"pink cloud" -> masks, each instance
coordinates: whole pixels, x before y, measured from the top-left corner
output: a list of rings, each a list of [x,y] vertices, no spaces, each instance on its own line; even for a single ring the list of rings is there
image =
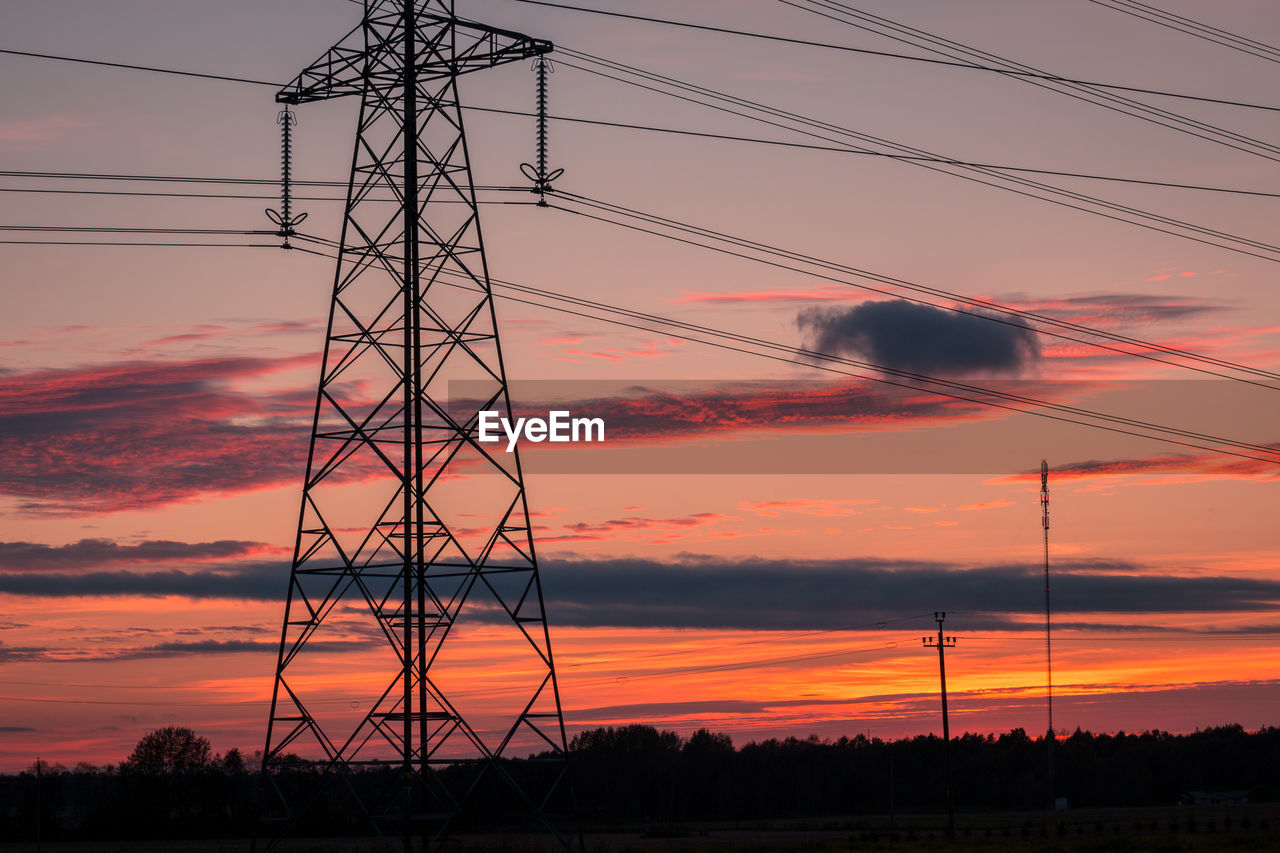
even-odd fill
[[[533,345],[540,346],[544,346],[564,344],[577,344],[586,340],[586,336],[564,336],[560,337],[553,337],[533,342]]]
[[[957,511],[979,511],[989,509],[1001,508],[1013,505],[1014,501],[1006,499],[1000,499],[991,501],[969,504],[959,507]]]
[[[794,500],[759,502],[752,503],[746,502],[738,504],[742,509],[753,511],[762,516],[771,517],[778,517],[784,512],[824,517],[861,515],[861,510],[854,508],[876,503],[877,499],[792,499]]]
[[[658,518],[632,516],[595,523],[581,522],[565,525],[565,529],[576,535],[585,534],[597,534],[611,537],[621,533],[656,530],[669,531],[699,527],[718,523],[722,521],[739,521],[736,517],[710,512],[703,512],[680,517]]]
[[[86,125],[82,120],[60,115],[48,115],[34,118],[0,121],[0,142],[48,142],[63,136],[68,132],[82,128]]]
[[[578,356],[616,362],[655,359],[668,355],[669,351],[656,345],[650,345],[642,349],[625,349],[613,348],[601,350],[585,350],[574,347],[567,348],[563,351],[566,356]]]
[[[1193,318],[1224,310],[1224,304],[1203,298],[1165,294],[1137,293],[1108,293],[1051,299],[1029,299],[1024,297],[1013,300],[1016,307],[1075,323],[1103,328],[1124,328]],[[1171,274],[1147,280],[1172,277]]]

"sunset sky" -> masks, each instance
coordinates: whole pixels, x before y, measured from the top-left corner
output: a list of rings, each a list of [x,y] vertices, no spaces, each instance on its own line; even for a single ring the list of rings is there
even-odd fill
[[[540,210],[525,191],[482,189],[484,237],[493,278],[783,345],[706,346],[708,335],[642,321],[636,329],[500,298],[497,309],[514,400],[530,413],[557,400],[606,419],[605,444],[525,448],[526,478],[568,730],[639,721],[688,734],[703,726],[748,739],[939,732],[937,656],[920,645],[945,609],[952,732],[1045,731],[1042,543],[1038,467],[1051,465],[1055,728],[1116,731],[1280,724],[1280,542],[1276,536],[1280,342],[1279,246],[1271,246],[1280,183],[1274,64],[1088,1],[861,2],[856,8],[1063,77],[1268,106],[1271,110],[1123,92],[1171,114],[1140,119],[1008,75],[497,0],[458,0],[458,14],[824,123],[815,138],[775,112],[772,126],[580,70],[583,59],[553,53],[551,115],[694,132],[703,136],[554,120],[550,164],[565,169],[555,207]],[[208,179],[276,179],[280,155],[273,87],[0,54],[0,305],[0,773],[34,761],[118,763],[147,729],[189,724],[221,750],[262,748],[333,270],[328,258],[276,249],[274,236],[57,230],[99,228],[264,230],[277,186]],[[360,7],[346,0],[224,0],[214,2],[48,0],[0,10],[0,48],[286,83],[359,21]],[[807,1],[599,2],[598,8],[876,51],[928,56],[921,47],[817,15]],[[827,369],[784,348],[800,347],[1124,419],[1122,434],[989,405],[881,383],[876,368]],[[343,99],[298,107],[295,178],[306,183],[347,181],[357,103]],[[518,165],[534,159],[533,119],[477,110],[466,115],[475,182],[485,188],[526,187]],[[479,714],[510,682],[484,622],[464,626],[446,677]],[[790,252],[787,257],[737,245],[738,257],[587,218],[603,212],[580,199],[622,206]],[[1213,4],[1169,0],[1160,7],[1266,43],[1280,43],[1280,8],[1260,0]],[[1091,199],[1036,200],[988,173],[885,157],[886,139],[942,160],[1189,185],[1199,189],[1008,171]],[[470,106],[529,113],[535,96],[528,62],[469,75],[460,86]],[[960,295],[1082,326],[1068,340],[916,303],[952,308]],[[369,665],[357,637],[320,650],[336,708]],[[306,234],[337,238],[342,186],[298,186]],[[1090,329],[1217,359],[1213,364],[1106,342]],[[1131,434],[1135,420],[1198,433],[1171,443]],[[235,246],[58,245],[73,242],[228,243]]]

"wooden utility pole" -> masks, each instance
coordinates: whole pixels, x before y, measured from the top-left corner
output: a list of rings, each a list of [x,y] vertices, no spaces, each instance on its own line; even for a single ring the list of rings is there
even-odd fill
[[[945,669],[945,649],[955,646],[956,639],[952,636],[944,636],[943,624],[946,616],[944,610],[933,613],[938,625],[937,638],[927,636],[922,638],[925,647],[937,647],[939,657],[940,684],[943,730],[945,773],[945,788],[948,817],[947,828],[948,837],[954,837],[954,811],[952,791],[952,777],[949,738],[949,726]]]

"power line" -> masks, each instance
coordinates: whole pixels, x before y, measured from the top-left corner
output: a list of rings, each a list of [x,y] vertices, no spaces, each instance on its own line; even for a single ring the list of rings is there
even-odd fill
[[[504,299],[629,328],[656,333],[726,350],[795,365],[797,356],[819,362],[808,366],[822,371],[988,407],[1244,459],[1271,464],[1280,461],[1280,457],[1264,457],[1225,448],[1230,447],[1271,454],[1280,454],[1280,448],[1258,445],[1053,403],[1039,399],[893,368],[878,364],[809,350],[786,344],[621,308],[541,290],[553,299],[605,312],[665,324],[676,330],[595,315],[570,308],[549,305],[502,294]],[[641,231],[645,230],[586,213],[552,205],[552,207],[592,219]],[[849,371],[833,365],[847,365],[921,383],[916,384],[866,373]],[[490,278],[490,282],[498,287],[537,292],[534,288]],[[688,330],[746,345],[737,346],[690,335]],[[333,247],[333,242],[307,235],[298,235],[298,239],[309,240]],[[1212,443],[1202,444],[1171,437],[1176,435]],[[337,256],[323,251],[313,253],[334,260]],[[1111,426],[1107,422],[1131,425],[1133,429]],[[1165,435],[1157,435],[1133,430],[1146,429]],[[474,289],[467,286],[441,282],[450,286]],[[1004,399],[1004,404],[987,398]],[[1089,420],[1076,420],[1075,415]]]
[[[561,65],[625,84],[828,142],[847,144],[832,134],[926,158],[922,160],[903,160],[912,165],[1041,201],[1157,232],[1272,262],[1280,261],[1280,247],[1037,181],[981,167],[949,166],[931,160],[953,160],[916,147],[880,138],[844,127],[659,74],[562,47],[561,52],[607,69],[603,71],[561,59]],[[618,74],[636,76],[636,80]],[[854,147],[853,151],[868,150]]]
[[[769,34],[647,16],[537,0],[513,0],[515,2],[624,19],[770,41],[915,62],[993,73],[1005,76],[1030,78],[1107,89],[1270,111],[1280,111],[1280,106],[1265,105],[1130,86],[1069,78],[1046,73],[1016,70],[958,61],[937,59]]]
[[[1230,32],[1169,11],[1159,9],[1137,0],[1089,0],[1094,3],[1134,17],[1262,59],[1273,62],[1280,62],[1280,49],[1266,43]]]
[[[1040,191],[1076,200],[1088,204],[1097,205],[1105,209],[1111,209],[1122,214],[1135,215],[1155,222],[1201,234],[1211,238],[1225,239],[1230,242],[1237,242],[1244,246],[1251,246],[1256,249],[1267,252],[1280,253],[1280,248],[1266,243],[1239,237],[1224,232],[1206,228],[1144,211],[1124,205],[1119,205],[1109,202],[1036,182],[1015,180],[1016,183],[1020,183]],[[955,166],[979,171],[988,174],[993,171],[1015,171],[1038,174],[1097,179],[1102,180],[1120,180],[1126,182],[1170,186],[1175,186],[1175,184],[1164,182],[1155,182],[1130,179],[1107,178],[1099,176],[1062,172],[1055,170],[1044,170],[997,166],[985,164],[974,164],[952,158],[938,157],[927,152],[917,150],[915,154],[895,155],[882,152],[858,151],[856,153],[889,157],[906,161],[913,161],[925,166],[929,163],[935,163],[942,165]],[[10,50],[0,50],[0,53],[6,53],[10,54],[100,65],[104,65],[160,73],[164,73],[237,82],[242,82],[273,86],[280,88],[280,84],[264,81],[225,75],[216,75],[139,65],[91,60],[49,54]],[[1082,208],[1075,204],[1053,199],[1045,198],[1034,193],[1022,192],[1009,187],[1004,187],[1004,189],[1053,203],[1089,212],[1119,221],[1123,221],[1163,233],[1172,234],[1203,243],[1260,258],[1273,261],[1278,259],[1237,247],[1225,245],[1212,239],[1205,239],[1170,231],[1166,228],[1146,223],[1138,222],[1119,216],[1111,215],[1098,210]],[[1083,85],[1099,85],[1080,81],[1076,81],[1051,75],[1038,74],[1039,76],[1061,82]],[[681,131],[674,129],[665,129],[636,127],[635,129],[647,129],[661,132],[678,133],[684,133],[688,135],[704,135],[700,133]],[[872,141],[884,145],[895,145],[885,140],[877,140],[872,137],[867,137]],[[1191,185],[1177,185],[1182,188],[1193,189],[1208,189]],[[1263,194],[1250,191],[1233,191],[1242,194]],[[578,66],[572,66],[591,73],[601,73],[590,69],[582,69]],[[800,8],[797,4],[788,2],[788,0],[779,1]],[[605,124],[592,120],[577,120],[587,122]],[[840,4],[832,4],[827,8],[837,8]],[[834,17],[825,13],[817,12],[825,17]],[[535,2],[535,0],[520,0],[520,2]],[[739,34],[752,35],[738,31],[731,31]],[[770,142],[766,144],[788,144],[786,143]],[[744,138],[739,141],[758,141]],[[664,21],[660,19],[650,19],[660,23]],[[590,56],[587,54],[577,54],[585,58]],[[988,182],[979,180],[978,182],[990,185]],[[1225,192],[1234,192],[1231,190],[1218,190]],[[1023,71],[1016,74],[1025,76]],[[597,11],[583,8],[584,11]],[[889,19],[876,19],[884,22]],[[954,42],[946,42],[950,44],[959,45]],[[848,134],[853,132],[844,129]],[[807,11],[817,11],[812,8]],[[845,23],[852,23],[846,19]],[[1276,151],[1280,154],[1280,147]],[[984,69],[988,70],[1000,70],[998,69]],[[568,8],[579,8],[577,7],[564,7]],[[598,58],[590,57],[598,61]],[[812,4],[813,0],[809,0]],[[970,180],[976,179],[966,178]]]
[[[148,198],[251,200],[278,200],[278,195],[223,194],[217,193],[116,191],[43,188],[0,187],[1,192],[65,195],[110,196]],[[294,201],[323,202],[345,202],[347,198],[338,196],[296,196],[292,197]],[[536,204],[536,202],[527,202],[490,199],[481,199],[476,202],[485,205],[505,205]],[[394,203],[398,203],[395,198],[372,198],[368,201]],[[456,203],[448,199],[440,199],[437,203]]]
[[[1023,82],[1169,129],[1274,161],[1280,161],[1280,147],[1249,136],[1119,95],[1100,92],[1071,83],[1058,83],[1026,77],[1015,77]],[[950,58],[975,58],[980,61],[993,62],[1005,68],[1042,74],[1041,70],[886,18],[862,11],[836,0],[777,0],[782,4]]]
[[[1263,450],[1266,450],[1266,448],[1263,448]]]
[[[199,242],[138,242],[116,241],[77,241],[55,240],[0,240],[0,244],[7,245],[54,246],[105,246],[128,247],[171,247],[200,248],[280,248],[279,243],[259,244]]]
[[[549,115],[550,120],[595,126],[789,148],[875,157],[906,162],[934,163],[976,169],[985,169],[1209,192],[1280,199],[1280,192],[1221,187],[1042,168],[976,162],[938,156],[913,155],[851,148],[846,145],[824,145],[627,122],[621,122],[575,116]],[[0,170],[0,177],[99,180],[112,181],[148,181],[259,185],[277,185],[280,179],[257,179],[218,177],[125,175],[93,173],[44,172]],[[135,195],[163,197],[222,198],[257,200],[275,200],[275,195],[229,195],[182,193],[139,193],[31,188],[0,188],[0,192],[60,192],[70,194]],[[492,107],[464,106],[465,110],[518,117],[535,117],[533,112]],[[478,192],[529,192],[527,187],[492,185],[476,187]],[[294,186],[327,187],[346,187],[344,182],[292,180]],[[294,197],[306,201],[345,201],[343,197]]]
[[[809,365],[819,370],[971,403],[1119,433],[1269,463],[1278,460],[1258,457],[1124,429],[994,402],[981,396],[986,395],[1008,400],[1012,403],[1048,408],[1075,409],[1075,413],[1102,420],[1125,421],[1137,427],[1251,449],[1267,453],[1280,453],[1280,449],[1265,445],[1253,445],[1222,438],[1109,415],[1075,407],[1063,407],[1041,400],[895,369],[873,363],[807,350],[778,342],[747,336],[651,314],[606,305],[491,278],[491,282],[501,287],[527,291],[568,303],[651,322],[656,322],[786,354],[780,355],[709,341],[664,329],[594,315],[566,308],[556,307],[505,295],[505,299],[630,328],[662,334],[727,350],[794,364],[796,355],[824,363]],[[848,365],[926,382],[926,387],[832,367],[825,362]],[[583,213],[577,212],[581,216],[661,236],[653,232]],[[980,396],[975,397],[943,390],[930,385],[957,388]],[[300,235],[300,239],[308,239],[334,246],[333,241],[322,241],[308,235]],[[336,256],[322,252],[312,252],[333,260]]]
[[[990,72],[1008,76],[1042,79],[1060,83],[1121,90],[1280,112],[1280,107],[1256,104],[1068,78],[1062,76],[906,55],[723,28],[534,0],[514,0],[519,2],[757,38]],[[1280,193],[1214,187],[1035,168],[976,163],[949,158],[902,155],[794,143],[671,128],[666,128],[573,117],[551,116],[554,120],[649,131],[820,150],[839,151],[897,159],[1039,174],[1268,197],[1280,197]],[[0,49],[0,53],[216,80],[247,83],[283,88],[283,84],[247,78],[6,49]],[[470,110],[528,116],[533,113],[471,106]],[[298,185],[345,185],[338,182],[297,182]],[[274,183],[268,179],[258,183]]]
[[[1127,336],[1111,333],[986,300],[977,300],[936,288],[926,287],[776,248],[670,220],[566,192],[565,197],[652,222],[675,226],[681,230],[713,236],[739,246],[762,250],[770,254],[815,264],[824,268],[872,278],[887,284],[937,297],[944,296],[970,306],[1048,325],[1050,329],[1028,326],[1023,322],[1012,323],[986,314],[907,296],[891,291],[787,266],[782,268],[880,294],[1024,328],[1073,342],[1101,348],[1118,354],[1137,357],[1226,379],[1251,382],[1240,377],[1195,367],[1073,336],[1054,330],[1061,328],[1106,338],[1132,346],[1230,369],[1247,372],[1280,382],[1280,375],[1223,360],[1171,348]],[[151,233],[271,235],[271,231],[246,231],[231,229],[202,229],[3,225],[0,230],[63,232]],[[1254,383],[1271,390],[1275,386]]]
[[[1077,407],[1056,404],[1040,399],[891,367],[886,365],[788,346],[742,336],[744,340],[773,344],[801,357],[846,364],[901,378],[919,381],[972,394],[993,396],[1013,403],[1058,411],[1194,439],[1219,443],[1255,452],[1280,454],[1280,448],[1247,442],[1240,442],[1195,431],[1163,426],[1140,420],[1111,415]],[[553,205],[554,208],[598,221],[692,245],[702,245],[690,240],[663,234],[652,230],[611,220],[605,217]],[[935,388],[887,382],[914,390],[940,394],[969,402],[1049,417],[1045,412],[1030,411],[992,403],[988,400],[940,392]],[[1116,431],[1149,439],[1153,436],[1121,430]],[[1055,416],[1053,419],[1086,425],[1082,422]],[[1248,457],[1258,461],[1280,461],[1280,457],[1265,460],[1258,457]],[[1213,449],[1198,445],[1193,445],[1201,449]],[[872,381],[885,382],[881,377]]]
[[[158,227],[106,227],[84,226],[14,225],[0,225],[0,231],[74,232],[85,233],[173,234],[214,235],[237,235],[256,236],[273,235],[275,231],[259,230],[209,229]]]
[[[1280,381],[1280,374],[1095,328],[986,300],[976,299],[939,288],[921,285],[739,237],[571,193],[559,192],[561,196],[648,223],[727,243],[735,247],[812,265],[829,271],[867,278],[894,287],[931,296],[952,299],[964,305],[1048,326],[1042,329],[1022,323],[1012,324],[1047,335],[1100,348],[1118,354],[1132,356],[1275,390],[1275,386],[1169,361],[1154,355],[1116,348],[1094,340],[1083,340],[1054,330],[1060,329],[1096,336],[1115,342],[1216,367],[1240,371],[1269,381]],[[870,292],[963,313],[1008,325],[1008,321],[982,313],[975,313],[853,281],[736,252],[725,252],[737,257]]]
[[[0,49],[0,54],[4,54],[124,69],[171,75],[268,86],[278,89],[283,88],[283,84],[260,80],[226,75],[196,72],[171,69],[110,61],[97,60],[10,49]]]
[[[940,157],[923,152],[915,154],[896,155],[880,152],[854,150],[854,153],[886,157],[910,162],[914,161],[920,164],[934,163],[977,170],[1010,171],[1057,176],[1119,181],[1138,184],[1148,184],[1162,186],[1174,186],[1186,189],[1199,189],[1206,190],[1210,188],[1189,185],[1133,179],[1115,178],[1054,170],[1046,170],[971,163],[950,158]],[[1256,241],[1241,238],[1222,232],[1171,219],[1122,205],[1117,205],[1103,200],[1065,191],[1059,188],[1032,182],[1036,189],[1057,195],[1071,197],[1081,201],[1152,219],[1177,227],[1186,229],[1209,236],[1221,238],[1252,246],[1265,251],[1280,252],[1280,248]],[[281,84],[258,80],[222,75],[216,75],[139,65],[92,60],[48,54],[10,50],[0,50],[3,53],[73,62],[78,62],[154,72],[237,82],[253,83],[281,88]],[[1269,260],[1277,260],[1257,253],[1186,235],[1178,234],[1185,238]],[[723,138],[731,138],[726,135],[708,134],[670,129],[637,126],[633,125],[632,128],[660,132]],[[1164,233],[1175,233],[1162,228],[1108,215],[1099,211],[1089,210],[1089,212],[1137,225]],[[1042,74],[1034,75],[1061,82],[1084,85],[1102,85]],[[738,138],[739,141],[781,145],[788,145],[792,147],[808,147],[785,142],[758,140],[747,138]],[[1032,193],[1018,193],[1076,209],[1085,210],[1076,205],[1037,196]],[[627,126],[620,123],[609,123],[595,120],[581,119],[561,119],[569,121],[577,121],[585,123],[620,126]],[[1276,195],[1243,190],[1215,189],[1215,191],[1254,195]],[[335,185],[336,182],[298,182],[299,185]],[[892,145],[885,140],[876,140],[871,137],[876,143]],[[582,69],[578,66],[570,66],[592,73],[601,73],[588,69]],[[541,2],[541,0],[518,0],[522,2]],[[737,31],[730,31],[742,35],[753,35]],[[983,70],[1001,71],[999,69],[991,69],[983,68]],[[661,23],[660,19],[646,19]],[[1017,72],[1014,76],[1023,75],[1023,72]],[[1268,107],[1267,109],[1280,109],[1280,107]],[[598,11],[583,8],[583,11]],[[848,149],[829,149],[833,150],[850,150]],[[1019,192],[1006,187],[1007,190]],[[621,17],[637,17],[623,15]],[[587,53],[580,56],[588,57]],[[622,13],[607,13],[620,15]],[[262,183],[272,183],[267,180]],[[988,183],[983,180],[978,183]],[[1016,73],[1011,71],[1002,73]],[[490,111],[501,112],[497,110]]]
[[[19,170],[0,170],[0,177],[60,179],[119,182],[137,181],[179,183],[252,185],[279,186],[280,178],[251,178],[220,176],[192,176],[115,173],[66,172]],[[292,180],[294,186],[348,188],[348,182],[339,181]],[[495,185],[477,185],[475,190],[495,192],[508,191],[528,192],[528,188],[523,186]]]
[[[1195,361],[1211,366],[1246,372],[1267,380],[1280,381],[1280,375],[1226,360],[1199,354],[1005,305],[989,300],[975,299],[953,291],[923,285],[719,232],[570,193],[560,193],[565,197],[603,205],[620,213],[725,241],[787,259],[813,264],[827,270],[870,279],[893,287],[921,293],[934,298],[945,298],[976,308],[1031,321],[1046,328],[1034,328],[1037,332],[1127,355],[1145,358],[1149,356],[1062,334],[1053,329],[1061,329],[1097,337],[1157,353]],[[126,175],[120,174],[45,172],[0,172],[0,176],[37,177],[115,181],[134,180],[201,183],[270,184],[273,180],[223,177]],[[882,295],[911,299],[899,293],[823,275],[817,277]],[[488,186],[484,190],[529,192],[525,187]],[[956,311],[956,307],[926,300],[912,299],[917,302]],[[1188,369],[1186,365],[1157,358],[1161,363]],[[1220,378],[1240,379],[1212,371],[1201,371]],[[66,190],[70,192],[94,193],[103,191]],[[159,195],[185,197],[180,193],[164,193]],[[313,185],[325,185],[335,182],[307,182]],[[985,314],[972,315],[999,321]],[[529,202],[500,202],[508,204],[533,203]],[[199,199],[207,194],[190,194]],[[272,233],[268,232],[235,232],[240,233]]]
[[[987,169],[1103,181],[1273,198],[1280,198],[1280,193],[1121,177],[1057,170],[972,162],[950,158],[899,154],[884,152],[852,149],[845,146],[829,146],[703,131],[568,116],[548,115],[549,120],[598,126],[765,145],[875,157],[903,161],[929,162],[975,169]],[[489,107],[470,106],[463,109],[514,116],[533,117],[535,113]]]

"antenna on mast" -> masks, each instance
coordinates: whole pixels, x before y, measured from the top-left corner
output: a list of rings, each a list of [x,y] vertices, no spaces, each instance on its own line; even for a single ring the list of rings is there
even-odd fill
[[[1042,521],[1044,536],[1045,623],[1046,655],[1046,690],[1048,725],[1046,736],[1047,762],[1047,781],[1050,805],[1055,806],[1053,758],[1055,734],[1054,729],[1052,699],[1051,611],[1051,589],[1049,571],[1049,502],[1047,461],[1042,458],[1041,469],[1041,487],[1040,500],[1042,508]]]

